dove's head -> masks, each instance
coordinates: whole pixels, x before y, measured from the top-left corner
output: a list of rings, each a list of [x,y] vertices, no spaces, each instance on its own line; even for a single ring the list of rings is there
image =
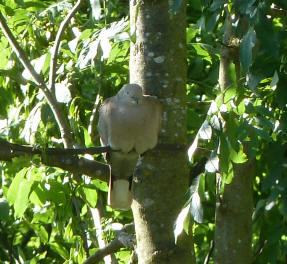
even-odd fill
[[[117,95],[119,100],[123,101],[130,104],[140,104],[142,100],[143,96],[143,94],[142,87],[137,84],[125,84],[118,93]]]

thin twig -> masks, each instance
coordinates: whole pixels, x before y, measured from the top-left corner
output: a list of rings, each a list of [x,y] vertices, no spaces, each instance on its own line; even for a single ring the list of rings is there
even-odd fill
[[[204,264],[208,264],[210,260],[212,253],[214,249],[214,240],[212,240],[210,244],[210,248],[208,254],[207,254],[205,259]]]
[[[95,124],[97,120],[99,110],[100,106],[100,94],[98,93],[94,106],[91,117],[90,116],[90,121],[88,129],[88,133],[90,134],[92,142],[95,143],[97,142],[98,138],[96,135],[99,135],[95,133],[96,129],[95,128]]]
[[[50,63],[49,82],[49,88],[52,93],[53,94],[54,94],[55,88],[55,84],[56,66],[57,60],[60,43],[61,42],[63,33],[71,19],[78,9],[83,0],[78,0],[74,7],[71,10],[65,19],[61,24],[57,33],[54,44],[52,50],[52,54]]]

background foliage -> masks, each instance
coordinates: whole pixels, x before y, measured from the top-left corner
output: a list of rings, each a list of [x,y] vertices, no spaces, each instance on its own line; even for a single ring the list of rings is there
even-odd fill
[[[187,0],[187,19],[188,75],[187,92],[189,141],[202,149],[204,154],[194,154],[191,147],[189,153],[192,168],[208,156],[205,171],[196,178],[187,198],[187,203],[196,222],[193,228],[197,261],[202,264],[209,249],[214,233],[216,190],[215,173],[220,170],[223,175],[222,188],[232,180],[232,163],[242,163],[248,158],[255,158],[256,175],[254,183],[253,245],[254,263],[285,263],[287,254],[287,239],[286,228],[287,206],[286,156],[287,94],[286,90],[287,18],[287,3],[283,0],[273,0],[249,1],[237,0],[227,4],[220,0]],[[1,162],[0,221],[0,263],[81,263],[85,258],[85,247],[90,247],[90,253],[95,252],[98,246],[95,235],[94,224],[90,208],[97,206],[102,209],[104,219],[105,239],[113,239],[113,223],[127,223],[132,220],[130,212],[114,212],[105,206],[107,186],[98,180],[85,177],[83,181],[77,181],[68,173],[59,169],[42,166],[36,155],[32,161],[27,158],[18,158],[9,163]],[[56,95],[62,109],[68,117],[79,146],[89,146],[100,143],[92,140],[88,132],[94,103],[98,94],[105,98],[111,96],[124,84],[128,82],[129,40],[128,6],[126,1],[101,1],[102,9],[98,10],[97,1],[85,1],[64,34],[57,66]],[[38,145],[42,147],[61,147],[60,133],[52,113],[39,88],[35,86],[10,47],[4,35],[0,33],[0,96],[1,100],[0,117],[0,135],[11,142]],[[36,1],[10,0],[0,2],[0,10],[7,19],[7,23],[36,69],[48,80],[51,48],[60,24],[72,6],[71,1]],[[232,14],[235,36],[232,44],[237,50],[233,60],[240,60],[241,72],[239,79],[234,64],[229,70],[229,77],[233,82],[223,95],[218,85],[218,73],[226,12]],[[130,252],[122,250],[117,256],[120,263],[127,263]],[[87,235],[89,244],[83,245],[83,234]],[[181,1],[175,1],[174,12]],[[221,130],[224,123],[226,131]],[[238,18],[245,23],[238,23]]]

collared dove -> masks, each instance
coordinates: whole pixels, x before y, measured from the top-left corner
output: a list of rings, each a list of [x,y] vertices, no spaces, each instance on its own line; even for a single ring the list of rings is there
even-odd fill
[[[132,182],[133,172],[139,156],[148,150],[154,148],[157,144],[162,112],[160,103],[155,97],[143,94],[141,86],[134,84],[127,84],[114,96],[105,100],[100,108],[99,115],[98,129],[102,145],[109,146],[113,149],[118,151],[111,152],[106,155],[106,161],[110,164],[111,168],[108,199],[108,204],[115,209],[129,210],[132,200]]]

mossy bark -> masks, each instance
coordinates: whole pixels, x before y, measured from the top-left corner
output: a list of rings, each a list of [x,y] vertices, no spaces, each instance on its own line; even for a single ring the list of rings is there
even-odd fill
[[[176,218],[182,207],[185,193],[188,187],[188,164],[185,146],[186,142],[186,107],[185,103],[186,97],[185,87],[186,81],[186,51],[185,28],[185,5],[184,0],[180,9],[175,12],[170,5],[168,0],[157,1],[153,0],[140,1],[130,0],[131,31],[134,42],[131,43],[130,76],[130,82],[139,84],[143,87],[146,94],[157,96],[163,105],[163,116],[160,135],[160,143],[167,147],[160,147],[145,153],[137,169],[142,176],[140,181],[135,184],[135,190],[134,201],[132,206],[134,217],[137,241],[137,248],[139,264],[156,263],[195,263],[193,254],[192,237],[183,234],[176,245],[173,233]]]

